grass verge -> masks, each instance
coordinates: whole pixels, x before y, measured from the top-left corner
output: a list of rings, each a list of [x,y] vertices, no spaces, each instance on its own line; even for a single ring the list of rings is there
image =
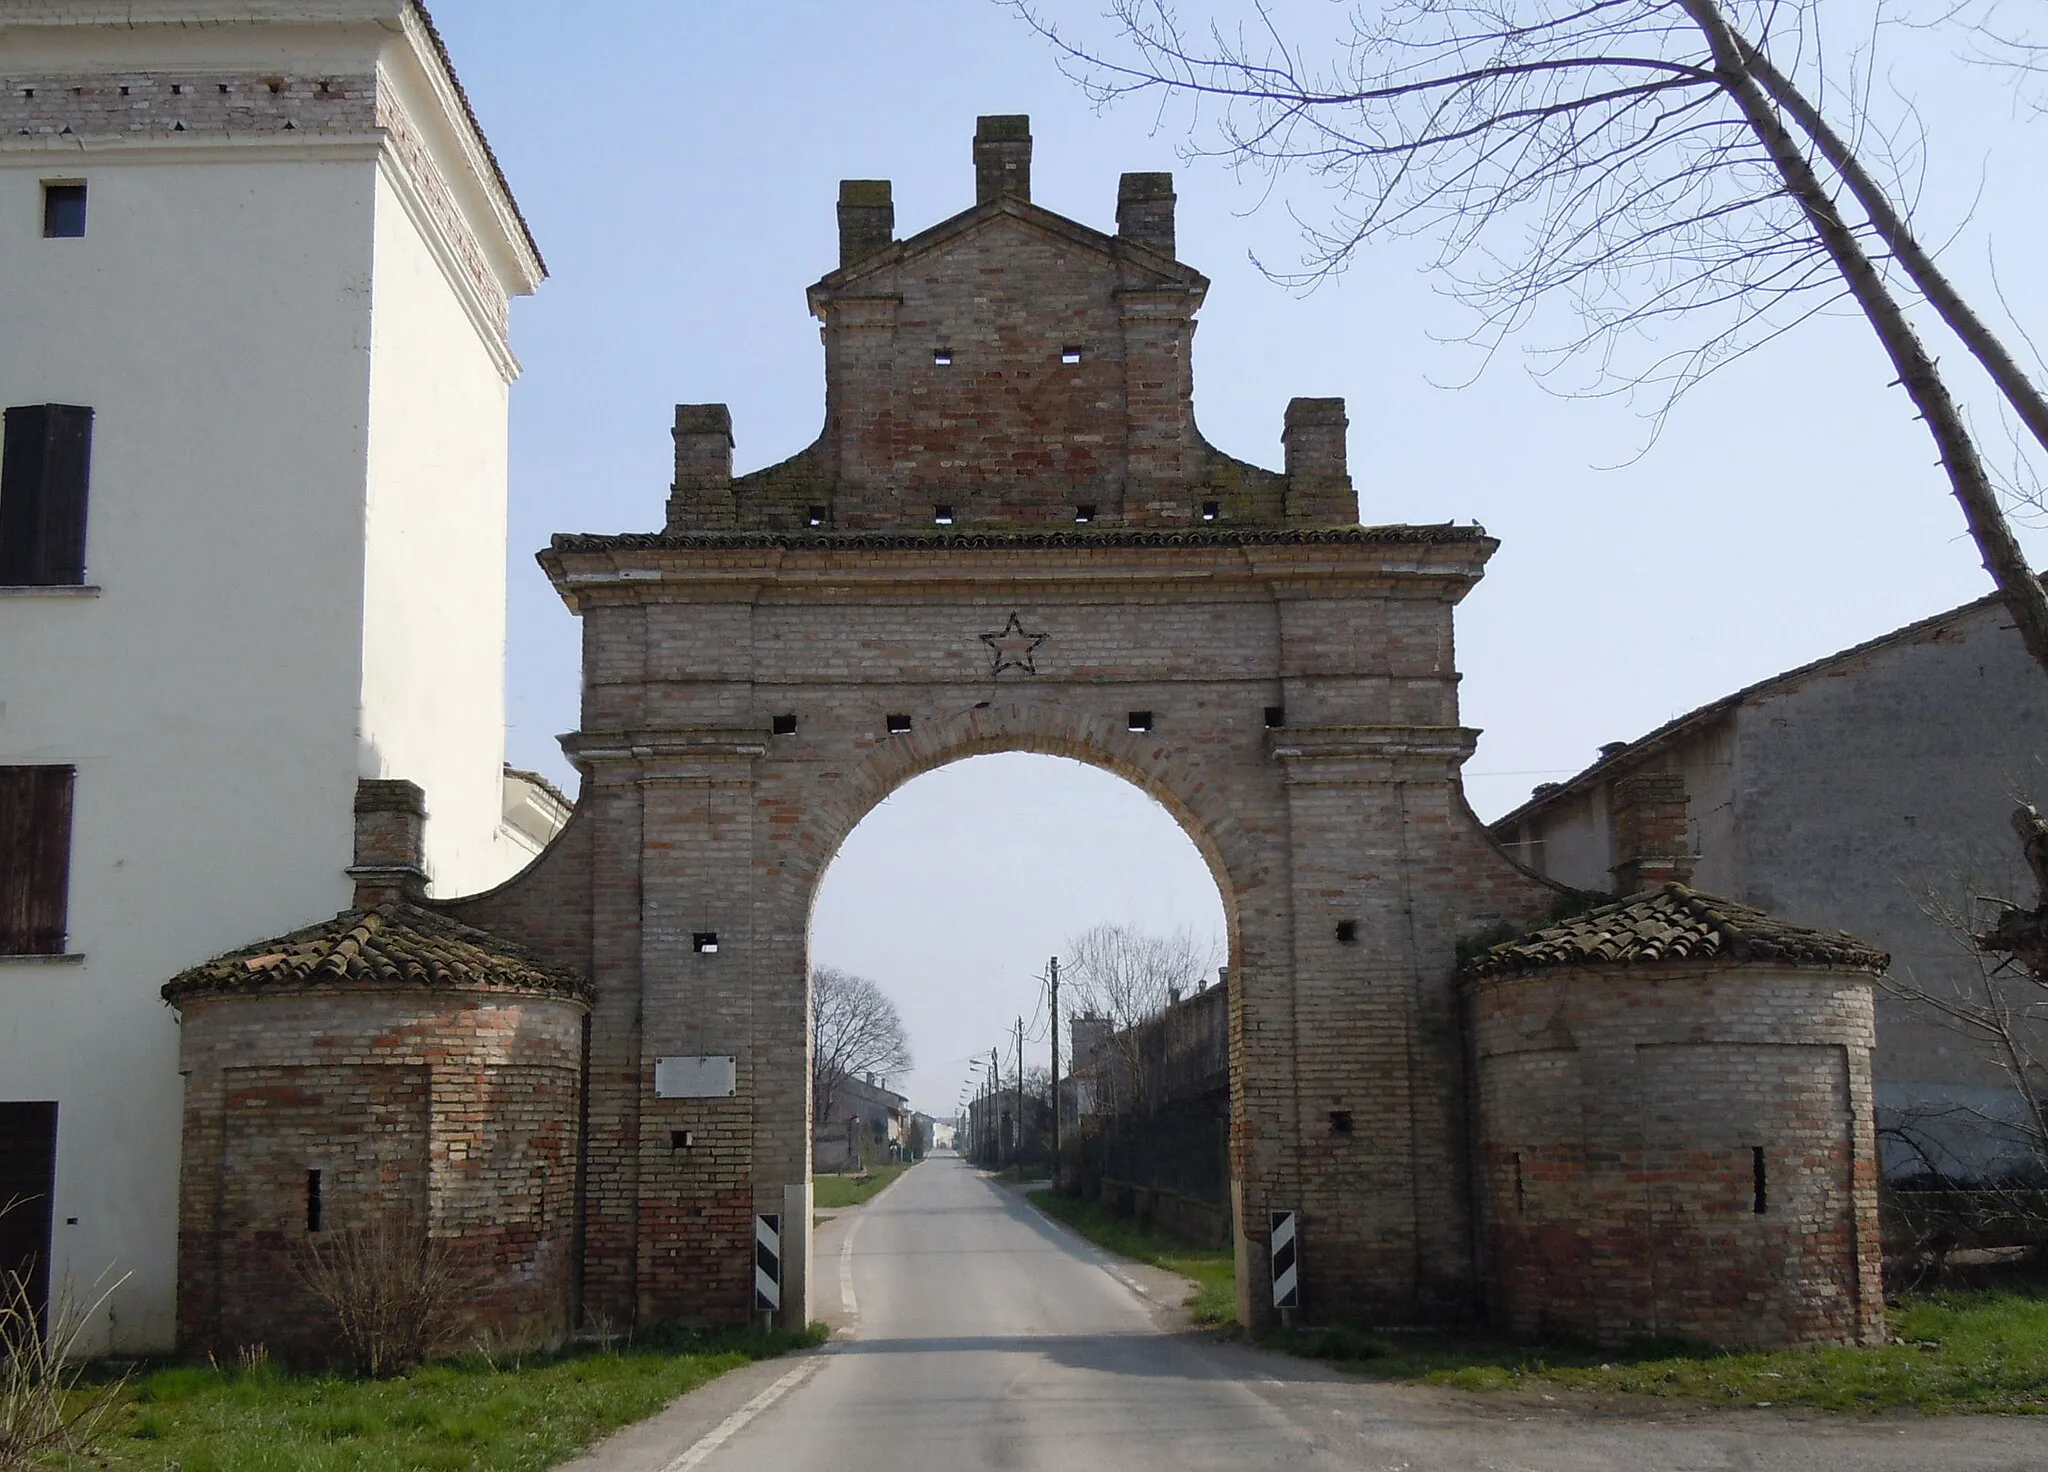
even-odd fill
[[[1187,1276],[1198,1286],[1186,1305],[1196,1324],[1215,1325],[1236,1320],[1234,1259],[1231,1251],[1196,1247],[1114,1215],[1097,1203],[1053,1192],[1048,1188],[1030,1192],[1027,1199],[1042,1212],[1069,1225],[1093,1243],[1115,1253]]]
[[[612,1430],[650,1415],[679,1395],[742,1365],[822,1341],[823,1329],[806,1332],[671,1332],[608,1351],[590,1349],[495,1363],[480,1359],[434,1364],[403,1376],[376,1382],[333,1375],[295,1375],[263,1361],[242,1369],[196,1366],[161,1368],[133,1378],[100,1453],[72,1466],[147,1472],[412,1472],[416,1469],[487,1469],[491,1472],[539,1472],[568,1458]]]
[[[1744,1352],[1669,1342],[1642,1342],[1616,1352],[1563,1341],[1528,1345],[1476,1335],[1375,1332],[1342,1326],[1306,1328],[1268,1336],[1272,1347],[1339,1362],[1378,1378],[1409,1380],[1474,1390],[1555,1389],[1592,1394],[1650,1395],[1732,1406],[1800,1406],[1836,1411],[1915,1410],[1928,1414],[1981,1413],[2048,1414],[2048,1296],[2036,1289],[1950,1291],[1916,1295],[1889,1310],[1890,1331],[1901,1342],[1880,1346]]]
[[[901,1162],[881,1165],[857,1174],[838,1175],[820,1174],[813,1177],[813,1206],[829,1210],[862,1205],[910,1169],[917,1162]]]
[[[2048,1414],[2048,1275],[2037,1273],[1997,1286],[1916,1293],[1887,1311],[1891,1333],[1899,1344],[1746,1353],[1669,1341],[1644,1341],[1616,1351],[1563,1340],[1530,1344],[1474,1333],[1385,1332],[1340,1325],[1277,1331],[1264,1340],[1270,1347],[1339,1363],[1376,1378],[1444,1385],[1475,1391],[1558,1390],[1595,1395],[1649,1395],[1737,1407],[1801,1406],[1836,1411],[1907,1409],[1929,1414],[1979,1413]],[[1108,1213],[1099,1205],[1043,1190],[1030,1193],[1032,1203],[1107,1250],[1193,1277],[1200,1286],[1189,1306],[1197,1323],[1224,1324],[1234,1320],[1234,1264],[1228,1252],[1192,1248]]]

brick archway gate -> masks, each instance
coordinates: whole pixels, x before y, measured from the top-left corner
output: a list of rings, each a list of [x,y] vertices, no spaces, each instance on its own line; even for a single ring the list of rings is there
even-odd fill
[[[1125,175],[1113,237],[1030,204],[1025,120],[992,118],[976,133],[977,204],[914,238],[895,242],[887,184],[855,180],[841,188],[841,267],[809,289],[826,345],[826,427],[816,443],[784,463],[736,479],[724,406],[678,408],[675,480],[663,533],[557,537],[541,564],[585,625],[583,722],[564,745],[584,776],[573,822],[531,870],[498,891],[448,906],[465,919],[517,935],[594,981],[580,1195],[583,1316],[618,1323],[745,1320],[752,1308],[753,1216],[777,1212],[790,1226],[782,1317],[807,1319],[810,1134],[806,933],[813,890],[831,854],[876,801],[918,772],[979,751],[1022,750],[1077,756],[1132,779],[1173,809],[1217,873],[1231,929],[1232,1162],[1243,1317],[1268,1316],[1267,1212],[1300,1212],[1303,1304],[1310,1315],[1413,1319],[1468,1311],[1477,1291],[1455,952],[1461,938],[1543,912],[1550,896],[1494,849],[1463,802],[1457,774],[1476,737],[1458,724],[1451,614],[1496,545],[1475,527],[1361,527],[1346,467],[1342,402],[1297,399],[1287,409],[1284,474],[1225,457],[1195,430],[1187,355],[1205,280],[1174,259],[1170,177]],[[732,1059],[730,1092],[664,1088],[664,1059]]]

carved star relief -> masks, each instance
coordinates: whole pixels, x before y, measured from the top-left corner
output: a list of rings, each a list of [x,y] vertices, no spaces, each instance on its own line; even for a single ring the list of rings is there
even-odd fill
[[[1012,612],[1005,627],[998,631],[980,634],[979,639],[990,648],[992,659],[992,676],[1000,675],[1005,669],[1018,669],[1035,676],[1035,652],[1050,638],[1046,632],[1031,633],[1025,630],[1017,613]]]

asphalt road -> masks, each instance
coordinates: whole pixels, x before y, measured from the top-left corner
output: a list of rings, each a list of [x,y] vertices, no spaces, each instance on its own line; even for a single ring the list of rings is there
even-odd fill
[[[937,1156],[818,1233],[815,1292],[841,1330],[823,1353],[756,1366],[715,1383],[573,1464],[574,1472],[957,1472],[973,1468],[1124,1472],[1337,1468],[1419,1472],[1643,1472],[1647,1469],[1782,1469],[1786,1472],[2039,1472],[2048,1467],[2048,1418],[1838,1417],[1790,1411],[1695,1411],[1661,1406],[1612,1410],[1366,1382],[1323,1367],[1179,1330],[1180,1280],[1107,1258],[955,1158]]]

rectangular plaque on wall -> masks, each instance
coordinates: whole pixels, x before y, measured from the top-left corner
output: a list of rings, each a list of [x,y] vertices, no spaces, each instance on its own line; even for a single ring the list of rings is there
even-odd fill
[[[736,1057],[728,1055],[657,1057],[655,1073],[655,1095],[661,1098],[724,1098],[736,1093]]]

